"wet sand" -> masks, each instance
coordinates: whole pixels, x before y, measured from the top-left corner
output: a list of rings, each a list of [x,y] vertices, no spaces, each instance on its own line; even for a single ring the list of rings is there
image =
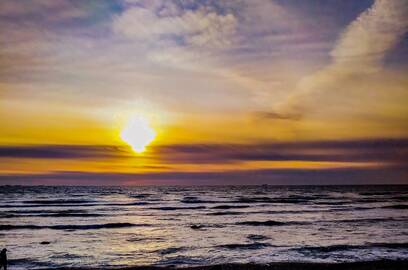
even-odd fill
[[[95,270],[99,269],[122,270],[168,270],[178,268],[185,270],[404,270],[408,269],[408,260],[393,261],[389,260],[382,260],[380,261],[354,262],[352,263],[294,263],[288,262],[264,264],[229,264],[205,266],[185,267],[177,267],[177,265],[164,267],[146,266],[137,266],[113,268],[64,268],[52,269],[55,270]]]

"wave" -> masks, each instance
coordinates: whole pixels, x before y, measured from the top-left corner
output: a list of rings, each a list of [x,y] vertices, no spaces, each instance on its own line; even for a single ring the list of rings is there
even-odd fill
[[[178,256],[166,256],[161,259],[155,263],[154,262],[154,266],[161,266],[157,268],[153,268],[150,270],[173,270],[178,268],[173,266],[177,266],[196,265],[203,265],[206,261],[204,257],[195,255],[196,256],[189,257],[191,256],[176,255]],[[190,268],[185,268],[186,270],[188,269],[193,270]],[[171,266],[169,268],[165,267],[167,266]],[[151,269],[148,266],[147,269]]]
[[[203,206],[197,206],[193,207],[153,207],[148,209],[159,210],[167,211],[180,210],[193,210],[204,209],[207,207]]]
[[[20,266],[26,266],[23,268],[28,269],[32,269],[33,265],[35,267],[50,268],[54,268],[57,266],[50,262],[45,262],[33,259],[29,259],[26,258],[22,259],[10,259],[8,260],[8,264],[11,266],[19,265]]]
[[[144,193],[140,193],[142,194],[137,194],[129,195],[129,197],[134,198],[146,198],[150,196],[152,196],[152,194]]]
[[[170,248],[162,249],[155,252],[157,252],[161,254],[162,255],[166,255],[176,253],[178,252],[187,250],[187,248],[183,247],[168,247]]]
[[[284,222],[269,220],[265,221],[247,221],[234,223],[237,225],[256,226],[277,226],[294,225],[303,225],[307,223],[303,222],[296,222],[294,221]]]
[[[387,192],[361,192],[358,194],[365,196],[377,196],[390,195],[395,194],[395,192],[389,191]]]
[[[205,228],[223,228],[226,226],[222,224],[191,224],[189,227],[194,230],[200,230],[204,229],[205,231]]]
[[[77,259],[82,259],[87,257],[85,256],[81,256],[81,255],[65,253],[66,254],[56,254],[49,257],[52,259],[70,259],[68,260]]]
[[[0,232],[1,230],[5,230],[22,229],[40,229],[48,227],[46,226],[30,225],[0,225]]]
[[[232,244],[218,245],[217,247],[221,248],[234,249],[250,249],[252,250],[257,249],[261,249],[263,248],[272,246],[272,245],[268,243],[264,243],[254,242],[256,243],[240,244]]]
[[[259,235],[251,234],[247,236],[247,239],[251,240],[256,241],[266,240],[270,238],[268,237],[263,235]]]
[[[128,203],[122,203],[116,204],[116,206],[127,205],[147,205],[152,203],[149,202],[132,202]],[[115,204],[103,204],[106,205],[115,206]]]
[[[316,198],[308,197],[294,197],[280,198],[260,197],[241,197],[234,201],[236,203],[282,203],[287,204],[287,203],[291,204],[304,203],[310,202],[310,201],[315,199]]]
[[[408,247],[408,242],[404,242],[402,243],[374,243],[370,244],[371,247],[388,248],[400,248],[407,249]]]
[[[258,211],[244,212],[242,213],[249,214],[293,214],[314,213],[331,212],[352,211],[373,209],[377,208],[375,207],[354,207],[352,208],[338,208],[326,209],[306,210],[305,209],[299,210],[264,210]]]
[[[126,240],[128,242],[135,242],[148,241],[153,242],[151,241],[157,242],[161,242],[165,241],[165,239],[160,237],[150,237],[134,236],[136,237],[132,237]]]
[[[67,203],[59,204],[53,204],[49,203],[43,204],[12,204],[0,205],[0,208],[34,208],[55,207],[80,207],[101,206],[135,206],[153,204],[149,202],[137,201],[138,202],[120,203],[81,203],[71,204]]]
[[[26,200],[21,202],[24,204],[47,204],[45,205],[52,204],[58,205],[61,204],[81,204],[92,203],[96,202],[91,200],[73,199],[56,199],[52,200]]]
[[[408,196],[394,196],[389,199],[397,201],[402,202],[408,202]]]
[[[176,269],[193,270],[216,270],[221,269],[250,270],[287,270],[304,269],[327,270],[331,270],[348,269],[352,270],[363,269],[408,269],[408,260],[401,259],[397,260],[387,259],[367,260],[348,262],[337,262],[333,263],[321,262],[297,261],[298,260],[291,261],[264,263],[259,263],[255,262],[249,263],[241,263],[237,262],[217,264],[205,257],[197,255],[193,257],[179,255],[175,256],[164,257],[153,264],[142,266],[137,265],[115,266],[105,266],[88,267],[74,266],[68,267],[63,264],[56,264],[49,262],[43,262],[35,260],[25,259],[9,259],[9,265],[17,265],[23,269],[68,269],[101,269],[122,270],[137,269],[141,270],[145,269],[152,270],[172,270]],[[50,259],[75,259],[81,258],[85,257],[68,254],[65,256],[51,256]]]
[[[86,212],[88,211],[80,210],[64,210],[58,211],[36,210],[32,211],[28,210],[17,211],[19,210],[15,211],[8,211],[1,213],[0,214],[0,218],[9,218],[30,217],[97,217],[104,216],[103,214],[91,213]]]
[[[219,206],[210,207],[213,209],[221,209],[225,210],[230,209],[237,209],[248,208],[251,206],[247,205],[217,205]]]
[[[0,225],[0,231],[3,230],[10,230],[27,229],[36,230],[41,229],[64,230],[87,230],[106,229],[110,229],[123,228],[139,226],[149,226],[144,224],[121,223],[106,223],[104,224],[100,224],[78,225],[54,225],[50,226],[30,225]]]
[[[18,215],[10,214],[0,213],[0,219],[3,218],[7,219],[12,218],[18,217]]]
[[[29,204],[25,205],[17,204],[3,204],[5,205],[0,205],[0,208],[34,208],[53,207],[76,207],[81,206],[83,205],[73,204],[65,204],[61,205],[57,204],[48,204],[44,205],[40,204]],[[87,206],[95,206],[100,204],[84,204]]]
[[[388,202],[392,202],[390,201],[399,202],[408,202],[408,196],[393,196],[391,197],[379,197],[381,198],[375,197],[363,198],[355,200],[354,202],[361,203],[371,203]]]
[[[104,206],[108,204],[89,203],[85,203],[87,204],[25,204],[27,205],[21,204],[12,204],[0,205],[0,208],[36,208],[55,207],[71,207],[88,206],[86,207],[95,206]]]
[[[104,216],[103,214],[89,213],[55,213],[53,214],[44,214],[30,215],[28,216],[41,217],[99,217]]]
[[[362,245],[341,245],[319,246],[310,246],[291,249],[303,253],[326,253],[342,251],[353,250],[369,249],[374,248],[379,248],[400,249],[407,249],[408,247],[408,243],[368,243],[370,244]]]
[[[246,212],[241,212],[231,211],[227,211],[225,212],[218,212],[208,213],[207,215],[217,216],[232,215],[236,215],[249,214]]]
[[[390,202],[390,199],[388,198],[360,198],[362,199],[357,199],[352,202],[354,203],[377,203]]]
[[[399,204],[398,205],[394,205],[384,206],[380,208],[391,209],[408,209],[408,205],[403,205]]]
[[[330,201],[317,201],[313,202],[313,204],[318,205],[341,205],[350,204],[353,202],[351,201],[342,201],[336,200],[332,200]]]
[[[188,204],[192,204],[207,203],[219,203],[215,201],[206,200],[202,200],[196,197],[191,196],[187,196],[185,197],[181,200],[180,201],[180,202]]]
[[[55,213],[51,214],[29,214],[25,215],[9,214],[4,214],[6,215],[0,214],[0,218],[12,218],[31,217],[98,217],[105,216],[101,214],[87,213]]]
[[[194,224],[189,227],[194,230],[199,230],[205,228],[203,227],[207,227],[206,226],[199,224]]]
[[[29,209],[31,210],[10,210],[5,212],[5,213],[18,214],[44,214],[61,213],[87,213],[87,210],[81,209],[76,209],[58,210],[33,210]]]
[[[406,219],[385,218],[384,218],[368,218],[364,219],[346,219],[334,220],[330,220],[327,222],[344,223],[366,223],[385,222],[391,222],[406,221]],[[327,221],[323,221],[321,222],[325,222]]]

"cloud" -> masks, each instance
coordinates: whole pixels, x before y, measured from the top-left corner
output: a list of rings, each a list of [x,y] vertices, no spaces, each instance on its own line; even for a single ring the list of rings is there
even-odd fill
[[[8,141],[25,139],[39,132],[21,131],[23,126],[30,130],[46,126],[48,131],[36,143],[48,143],[56,130],[65,135],[68,127],[58,120],[44,122],[42,118],[63,119],[60,112],[93,122],[102,122],[108,131],[115,123],[113,116],[136,110],[162,116],[169,119],[164,125],[181,127],[187,135],[203,133],[202,140],[242,140],[262,138],[290,139],[304,136],[311,139],[349,137],[406,136],[408,113],[402,107],[407,107],[406,82],[382,72],[367,74],[382,65],[380,57],[366,62],[370,67],[360,72],[359,51],[377,41],[370,38],[358,50],[359,38],[380,34],[364,26],[354,34],[354,22],[340,35],[332,54],[332,65],[302,81],[296,89],[296,82],[306,74],[311,74],[325,63],[340,26],[339,17],[342,27],[370,2],[360,1],[352,5],[338,1],[317,5],[288,1],[240,0],[234,1],[158,0],[96,1],[18,1],[2,0],[0,4],[1,21],[0,72],[0,92],[3,111],[2,117],[9,125],[3,125],[2,139]],[[356,125],[356,111],[365,113],[367,119],[376,126]],[[380,8],[373,6],[361,20],[377,18]],[[395,8],[401,13],[405,7],[389,8],[395,1],[382,4],[390,15]],[[49,112],[51,107],[62,108],[43,115],[35,108],[46,108]],[[346,64],[339,64],[340,59],[354,60],[348,73]],[[194,114],[205,115],[196,121],[184,121]],[[333,111],[338,109],[342,118],[338,126]],[[380,42],[382,50],[394,42]],[[267,121],[247,121],[248,112],[251,117]],[[79,142],[92,144],[93,136]],[[397,26],[386,32],[392,36]],[[69,127],[82,127],[72,121]],[[95,8],[105,1],[105,8]],[[227,123],[220,125],[221,119],[228,119]],[[285,99],[295,90],[293,97]],[[140,103],[150,104],[141,108]],[[395,114],[402,120],[395,121]],[[237,124],[231,125],[232,117]],[[348,49],[337,51],[336,47]],[[179,135],[175,132],[168,137]]]
[[[49,184],[56,185],[150,185],[229,185],[267,184],[278,185],[337,185],[341,184],[346,185],[383,184],[407,184],[408,171],[406,167],[397,167],[377,168],[357,168],[323,169],[274,169],[248,170],[233,172],[172,172],[150,173],[94,173],[77,171],[73,172],[67,171],[56,172],[45,174],[0,174],[0,184],[19,185],[45,185]]]
[[[408,30],[408,2],[404,0],[377,0],[371,8],[364,12],[354,21],[349,25],[340,37],[336,46],[331,53],[335,65],[346,65],[348,69],[364,72],[368,68],[372,68],[381,63],[387,53],[392,49]]]
[[[408,158],[408,139],[362,139],[360,140],[299,142],[281,143],[277,142],[252,144],[201,144],[161,146],[154,149],[163,160],[176,163],[221,163],[251,161],[279,161],[332,162],[373,162],[385,164],[402,164],[408,168],[406,161]]]
[[[0,146],[0,160],[5,162],[5,171],[0,172],[0,184],[105,185],[171,184],[315,184],[396,184],[407,183],[408,169],[408,139],[359,139],[361,140],[333,141],[286,142],[262,142],[254,144],[189,144],[155,145],[141,158],[150,162],[132,169],[134,158],[139,159],[129,152],[127,148],[115,146],[77,145]],[[23,170],[7,171],[7,161],[11,159],[21,159],[21,163],[30,160],[29,164],[38,164],[33,160],[47,160],[45,171],[41,170],[35,173]],[[65,160],[82,162],[89,161],[108,161],[105,172],[99,172],[100,167],[95,168],[91,167],[85,171],[77,171],[79,167],[59,167],[58,161]],[[279,167],[279,163],[289,161],[312,162],[339,162],[344,164],[338,167],[297,167],[291,168]],[[275,167],[245,167],[244,163],[268,161],[277,162]],[[221,170],[214,170],[204,165],[213,164],[219,165],[234,164],[234,166]],[[112,164],[117,164],[128,172],[112,171],[116,167]],[[188,170],[192,164],[197,166],[198,170]],[[57,167],[65,171],[55,171]]]
[[[301,114],[297,113],[283,113],[271,111],[261,111],[253,113],[253,117],[254,115],[255,119],[264,120],[292,120],[297,121],[301,119]]]
[[[231,40],[236,28],[237,21],[233,14],[219,14],[213,11],[209,11],[202,8],[195,10],[183,10],[180,15],[178,12],[168,10],[173,8],[173,6],[165,6],[158,10],[153,10],[141,7],[131,7],[115,18],[113,26],[114,31],[127,37],[142,42],[147,42],[151,43],[160,42],[169,42],[184,43],[191,46],[213,48],[223,48],[231,45]]]
[[[358,140],[330,141],[290,142],[264,142],[249,144],[186,144],[152,145],[149,151],[144,154],[146,159],[156,159],[164,162],[168,165],[173,164],[219,164],[235,162],[256,161],[294,161],[317,162],[374,162],[388,164],[406,164],[405,160],[408,160],[408,139],[362,139]],[[0,146],[0,158],[59,159],[69,159],[76,160],[89,159],[130,158],[134,156],[128,147],[116,146],[83,145],[35,145],[31,146]]]
[[[0,158],[21,158],[44,159],[96,159],[117,158],[129,156],[129,150],[125,148],[116,146],[103,146],[81,145],[32,145],[30,146],[0,146]]]
[[[365,11],[347,27],[340,36],[331,52],[332,62],[321,70],[300,80],[296,91],[277,106],[277,111],[284,113],[293,113],[306,114],[310,112],[328,109],[330,111],[330,107],[325,108],[326,98],[330,98],[330,102],[336,99],[347,104],[353,98],[360,101],[370,96],[369,91],[378,85],[379,76],[381,76],[380,85],[384,88],[394,87],[394,85],[384,85],[386,81],[382,72],[382,63],[387,54],[401,39],[408,29],[408,2],[403,0],[390,1],[386,0],[376,0],[372,7]],[[353,103],[344,110],[354,111]]]

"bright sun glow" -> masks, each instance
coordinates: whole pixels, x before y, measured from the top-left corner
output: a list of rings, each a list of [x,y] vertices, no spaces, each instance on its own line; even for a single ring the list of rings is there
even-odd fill
[[[150,126],[148,121],[144,118],[139,116],[134,117],[130,118],[127,124],[121,133],[121,139],[131,146],[135,152],[140,153],[144,151],[146,146],[156,137],[156,133]]]

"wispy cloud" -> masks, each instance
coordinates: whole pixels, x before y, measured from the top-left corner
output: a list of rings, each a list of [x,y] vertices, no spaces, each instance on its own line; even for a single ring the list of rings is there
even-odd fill
[[[294,112],[285,113],[281,113],[272,111],[261,111],[253,113],[254,118],[256,119],[263,120],[292,120],[296,121],[301,119],[302,115],[298,113]]]
[[[367,72],[379,65],[381,65],[384,58],[388,52],[392,49],[408,30],[408,3],[403,0],[376,0],[372,7],[363,13],[354,21],[349,25],[340,37],[336,46],[331,53],[334,61],[334,65],[341,65],[351,71]]]
[[[401,39],[408,30],[408,3],[403,0],[387,1],[389,0],[376,0],[374,4],[355,19],[344,31],[340,36],[330,54],[332,58],[332,62],[321,70],[301,80],[298,85],[297,90],[278,106],[278,111],[285,113],[297,113],[302,114],[321,109],[329,105],[324,99],[326,95],[337,96],[339,100],[345,99],[342,95],[346,94],[349,100],[354,99],[353,95],[363,99],[370,95],[369,90],[369,86],[378,72],[382,70],[382,63],[385,57],[390,51]],[[353,112],[353,108],[348,107],[349,112]],[[388,88],[393,85],[388,84]],[[361,95],[356,95],[357,91]]]

